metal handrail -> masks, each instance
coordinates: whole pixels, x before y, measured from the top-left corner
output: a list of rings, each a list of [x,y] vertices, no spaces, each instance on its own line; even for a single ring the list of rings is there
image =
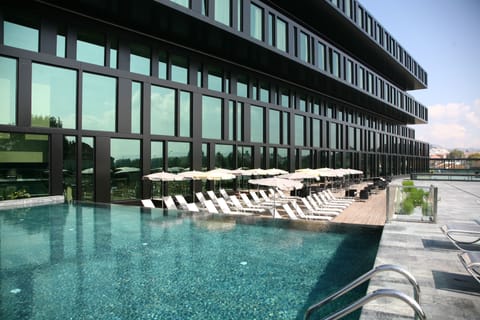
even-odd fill
[[[304,320],[308,319],[313,311],[318,308],[328,303],[349,292],[366,281],[370,279],[375,275],[380,272],[389,271],[393,271],[401,274],[405,276],[409,281],[412,285],[414,290],[414,298],[417,305],[419,305],[420,295],[420,288],[417,282],[413,276],[407,271],[400,266],[387,264],[385,265],[381,265],[374,268],[363,275],[359,277],[331,295],[325,298],[319,302],[312,305],[306,311],[304,316]],[[365,297],[357,301],[362,301]]]
[[[334,320],[339,319],[360,308],[369,302],[382,297],[387,297],[398,298],[406,303],[415,311],[416,319],[426,320],[426,316],[423,310],[417,301],[416,301],[409,296],[400,291],[389,289],[379,289],[367,295],[341,310],[323,319],[326,320]]]

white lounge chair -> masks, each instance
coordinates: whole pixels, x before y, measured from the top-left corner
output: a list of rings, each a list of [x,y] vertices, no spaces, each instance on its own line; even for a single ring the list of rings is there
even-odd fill
[[[187,203],[186,205],[187,211],[194,212],[200,212],[200,210],[195,203]]]
[[[322,192],[326,197],[327,200],[340,202],[345,203],[350,203],[350,205],[353,201],[354,203],[354,199],[350,198],[338,198],[332,193],[330,189],[329,189],[322,191]]]
[[[459,258],[462,264],[465,268],[474,278],[479,284],[480,282],[480,251],[467,251],[459,254]]]
[[[307,199],[315,211],[322,211],[326,210],[335,212],[339,213],[343,211],[343,209],[342,208],[334,207],[327,206],[322,203],[319,204],[312,196],[306,196]]]
[[[259,208],[268,209],[272,208],[273,204],[267,205],[269,204],[253,204],[245,193],[240,193],[240,196],[245,205],[249,208]]]
[[[268,196],[264,190],[259,190],[259,193],[263,200],[267,203],[288,203],[293,200],[286,199],[284,199],[277,197],[273,198],[273,199]]]
[[[217,209],[211,200],[205,200],[204,203],[206,210],[210,213],[218,214],[219,213]]]
[[[218,198],[217,201],[221,212],[227,214],[250,214],[252,213],[240,212],[236,211],[232,211],[230,207],[228,205],[226,201],[222,198]]]
[[[322,215],[309,215],[305,214],[301,208],[297,203],[294,202],[290,205],[292,205],[293,209],[295,209],[298,216],[303,219],[320,220],[325,220],[327,221],[332,219],[333,218],[332,216]]]
[[[178,210],[172,197],[170,196],[165,196],[161,199],[163,199],[163,202],[168,210]]]
[[[255,213],[261,213],[265,212],[265,210],[264,208],[244,207],[239,200],[235,195],[231,195],[230,198],[230,200],[234,207],[239,211],[243,211]]]
[[[321,193],[317,194],[313,194],[313,198],[321,205],[333,208],[337,208],[344,209],[348,207],[350,205],[346,203],[343,203],[334,202],[327,200],[323,194]]]
[[[155,208],[155,206],[152,200],[150,199],[143,199],[141,200],[143,207],[148,208]]]
[[[301,200],[303,204],[308,211],[309,214],[317,215],[330,216],[336,216],[340,213],[337,211],[325,209],[324,210],[318,209],[318,210],[313,208],[309,201],[305,198],[302,198]]]
[[[219,190],[220,194],[227,202],[230,201],[230,196],[228,194],[225,189],[220,188]]]
[[[466,252],[464,245],[470,245],[475,244],[480,241],[480,225],[476,224],[471,224],[463,223],[461,224],[447,224],[440,227],[441,230],[454,245],[459,249]]]
[[[183,195],[176,195],[174,196],[177,201],[178,202],[180,207],[184,210],[188,210],[188,204],[186,200]]]
[[[290,219],[294,220],[298,220],[300,218],[298,218],[290,207],[288,203],[284,203],[282,206],[285,212],[286,212]]]

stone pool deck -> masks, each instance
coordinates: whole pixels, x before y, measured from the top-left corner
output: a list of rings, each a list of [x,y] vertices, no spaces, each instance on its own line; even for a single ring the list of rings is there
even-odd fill
[[[451,223],[476,223],[472,220],[480,217],[480,182],[428,181],[415,181],[415,186],[428,186],[432,184],[438,187],[438,201],[437,223],[431,223],[394,221],[385,224],[376,260],[375,265],[392,264],[401,266],[411,273],[419,283],[421,290],[421,305],[425,312],[428,319],[480,319],[480,285],[464,269],[457,256],[459,252],[443,234],[440,230],[441,225]],[[403,302],[389,297],[370,302],[363,308],[361,320],[394,319],[413,319],[414,314],[411,308]],[[368,292],[382,288],[397,289],[413,297],[413,289],[406,279],[398,274],[391,272],[387,272],[379,274],[370,281]],[[402,181],[393,181],[392,184],[400,184]],[[480,245],[473,248],[480,250]]]

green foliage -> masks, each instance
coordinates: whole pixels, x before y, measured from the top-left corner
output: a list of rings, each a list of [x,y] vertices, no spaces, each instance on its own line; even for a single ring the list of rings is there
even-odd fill
[[[414,188],[414,181],[410,180],[402,180],[403,192],[405,193],[405,197],[401,205],[401,212],[408,215],[412,213],[415,207],[421,207],[424,215],[428,213],[424,213],[424,207],[426,212],[428,212],[429,208],[428,202],[424,199],[428,198],[429,193],[420,188]]]
[[[413,187],[414,185],[414,181],[412,180],[403,180],[402,182],[402,186],[407,187]]]
[[[465,156],[463,151],[456,149],[455,149],[451,151],[450,152],[447,157],[447,158],[451,159],[455,159],[464,158]]]
[[[414,207],[413,200],[407,197],[402,203],[401,205],[402,213],[404,214],[408,214],[408,215],[412,213],[414,209]]]
[[[480,153],[478,152],[476,153],[470,154],[468,157],[468,159],[480,159]]]
[[[9,194],[8,194],[6,198],[10,200],[25,198],[30,198],[30,194],[24,189],[22,189],[13,192]]]

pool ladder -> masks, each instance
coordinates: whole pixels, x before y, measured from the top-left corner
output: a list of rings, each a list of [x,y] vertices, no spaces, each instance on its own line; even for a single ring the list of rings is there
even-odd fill
[[[340,297],[349,292],[366,281],[370,279],[379,272],[392,271],[399,273],[406,277],[412,285],[414,290],[414,299],[400,291],[391,289],[379,289],[361,298],[340,310],[326,317],[322,320],[332,320],[341,318],[360,308],[371,301],[375,300],[382,297],[392,297],[403,301],[409,305],[415,312],[415,319],[425,320],[426,318],[425,314],[419,303],[420,297],[420,288],[414,277],[406,270],[399,266],[386,264],[387,265],[381,265],[374,268],[331,295],[327,297],[319,302],[312,305],[308,308],[304,315],[304,320],[310,319],[311,313],[315,310]]]

